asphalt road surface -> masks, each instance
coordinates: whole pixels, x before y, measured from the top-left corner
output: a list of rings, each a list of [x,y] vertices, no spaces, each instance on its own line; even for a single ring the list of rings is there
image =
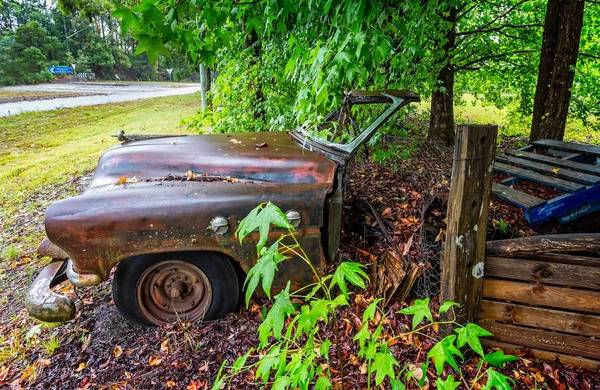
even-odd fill
[[[23,91],[72,92],[98,95],[71,97],[15,102],[0,104],[0,116],[7,116],[32,111],[46,111],[72,107],[98,105],[103,104],[135,100],[158,97],[191,94],[200,90],[200,84],[153,84],[120,82],[121,83],[95,83],[45,84],[5,87],[0,90]]]

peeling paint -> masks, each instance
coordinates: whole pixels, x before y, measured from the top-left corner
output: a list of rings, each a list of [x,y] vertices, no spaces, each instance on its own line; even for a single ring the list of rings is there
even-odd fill
[[[463,241],[464,237],[462,235],[455,238],[457,239],[455,240],[458,247],[463,248]]]
[[[484,262],[482,261],[478,263],[473,267],[472,272],[473,277],[477,278],[478,279],[482,278],[484,275]]]

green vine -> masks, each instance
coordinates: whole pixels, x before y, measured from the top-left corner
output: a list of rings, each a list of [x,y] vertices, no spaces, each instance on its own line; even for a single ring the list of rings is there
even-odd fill
[[[341,340],[335,325],[333,339],[328,338],[321,332],[330,322],[337,323],[339,315],[338,309],[349,305],[350,285],[364,290],[369,279],[361,264],[350,262],[342,262],[333,274],[323,276],[318,273],[296,238],[293,228],[282,211],[271,202],[261,204],[242,220],[235,235],[240,241],[257,229],[260,237],[257,246],[259,258],[256,264],[248,273],[245,284],[246,294],[246,306],[260,283],[267,297],[271,298],[271,286],[279,264],[293,256],[299,257],[310,266],[315,275],[316,283],[290,292],[290,283],[274,297],[274,303],[258,328],[259,344],[257,348],[252,348],[230,365],[225,361],[219,371],[212,389],[219,389],[240,374],[254,372],[254,379],[273,389],[330,389],[336,381],[343,389],[344,367],[340,348]],[[385,314],[378,306],[382,299],[373,299],[364,311],[360,330],[352,338],[359,348],[358,358],[363,359],[366,366],[366,380],[368,387],[381,385],[387,378],[393,390],[401,390],[411,383],[422,386],[426,383],[429,363],[433,362],[437,378],[435,384],[438,389],[454,390],[461,384],[470,389],[485,379],[483,390],[508,390],[514,381],[492,368],[502,368],[504,363],[519,359],[501,351],[485,354],[479,338],[493,335],[475,324],[460,325],[454,318],[443,322],[434,320],[429,299],[415,300],[414,304],[397,312],[413,317],[411,329],[387,338],[382,335],[393,333]],[[402,368],[390,348],[397,341],[413,334],[431,338],[424,330],[449,324],[454,326],[456,333],[437,340],[428,353],[426,362],[421,366],[422,374],[418,376],[406,365]],[[463,351],[467,347],[480,357],[475,378],[468,384],[459,365],[465,361]],[[267,248],[267,237],[271,225],[288,230]],[[438,310],[438,315],[450,311],[454,313],[455,302],[444,302]],[[337,356],[339,367],[332,367],[330,357],[332,350]],[[455,374],[443,374],[446,364],[454,369]],[[291,298],[301,299],[304,303],[295,307]]]

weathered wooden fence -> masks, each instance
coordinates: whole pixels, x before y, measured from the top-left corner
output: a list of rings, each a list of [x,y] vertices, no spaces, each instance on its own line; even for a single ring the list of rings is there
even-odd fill
[[[563,363],[593,369],[600,369],[600,257],[589,256],[594,251],[600,252],[600,234],[583,234],[539,236],[508,240],[485,242],[489,202],[492,185],[492,168],[497,130],[495,126],[469,126],[458,126],[449,203],[445,248],[441,266],[441,300],[459,302],[462,306],[458,319],[463,322],[476,322],[494,334],[494,338],[485,342],[487,346],[498,346],[513,353],[524,347],[529,347],[535,356],[544,359],[559,358]],[[586,257],[567,253],[586,252]],[[447,328],[441,331],[447,333],[453,329]]]
[[[508,240],[487,242],[482,298],[478,318],[479,324],[494,334],[493,340],[487,342],[487,346],[497,346],[513,352],[524,346],[531,348],[536,357],[547,359],[557,356],[563,363],[593,369],[600,369],[600,257],[574,255],[563,252],[581,252],[592,253],[600,249],[600,234],[568,234],[564,235],[537,236]]]

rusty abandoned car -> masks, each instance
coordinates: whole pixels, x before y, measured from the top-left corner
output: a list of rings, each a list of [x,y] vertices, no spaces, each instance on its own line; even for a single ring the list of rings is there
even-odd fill
[[[38,248],[39,255],[54,258],[35,279],[27,295],[26,306],[31,315],[43,321],[62,322],[75,317],[75,305],[72,299],[53,292],[51,288],[67,280],[75,286],[94,286],[107,279],[113,267],[117,266],[112,285],[114,303],[123,316],[136,323],[149,326],[167,324],[182,318],[187,320],[220,318],[237,308],[245,274],[257,261],[256,244],[258,233],[251,235],[240,244],[234,236],[238,223],[261,202],[271,201],[285,212],[313,266],[320,272],[325,271],[325,261],[336,258],[340,241],[342,205],[347,164],[361,146],[405,104],[420,101],[417,94],[402,89],[371,92],[353,91],[344,96],[342,107],[329,113],[323,126],[347,127],[347,142],[317,139],[302,128],[286,133],[278,132],[195,135],[191,136],[130,136],[119,133],[121,144],[108,150],[100,159],[89,187],[83,194],[53,203],[47,210],[45,225],[47,236]],[[311,283],[315,275],[302,260],[293,258],[279,265],[273,286],[283,288],[289,279],[296,288]],[[352,108],[361,106],[381,110],[362,130],[353,116]],[[269,237],[276,238],[283,232],[273,228]]]

